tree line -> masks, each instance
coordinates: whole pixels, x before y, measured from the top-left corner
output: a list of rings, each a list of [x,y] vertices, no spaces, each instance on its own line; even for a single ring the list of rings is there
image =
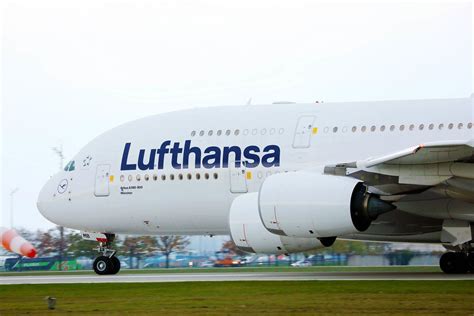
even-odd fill
[[[83,240],[79,231],[64,228],[62,239],[60,227],[55,227],[47,230],[42,230],[32,231],[24,229],[17,229],[18,233],[31,243],[36,249],[39,257],[61,255],[59,250],[64,249],[63,257],[81,257],[94,258],[98,256],[97,248],[98,244],[91,241]],[[166,267],[169,267],[169,257],[173,252],[186,250],[190,242],[189,237],[176,235],[169,236],[117,236],[110,247],[115,250],[120,254],[130,258],[130,263],[136,262],[137,267],[141,259],[150,256],[160,254],[166,256]]]

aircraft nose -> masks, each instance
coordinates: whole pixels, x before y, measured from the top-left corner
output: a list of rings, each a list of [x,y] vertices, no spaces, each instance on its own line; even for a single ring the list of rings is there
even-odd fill
[[[51,192],[51,180],[49,180],[42,188],[40,191],[37,202],[37,207],[40,213],[46,218],[50,220],[51,220],[49,215],[48,212],[48,205],[51,204],[53,196],[53,192]]]
[[[66,179],[61,180],[62,175],[57,175],[49,180],[42,188],[39,194],[37,202],[37,207],[39,211],[45,218],[54,223],[59,225],[62,220],[61,217],[64,201],[68,184]]]

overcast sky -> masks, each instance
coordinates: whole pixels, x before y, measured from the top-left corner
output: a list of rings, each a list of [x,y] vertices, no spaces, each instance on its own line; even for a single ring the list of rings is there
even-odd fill
[[[14,196],[14,225],[32,229],[52,227],[36,210],[37,194],[45,182],[58,168],[58,160],[51,148],[62,143],[67,160],[96,135],[127,121],[167,111],[195,107],[245,104],[250,97],[257,104],[286,100],[301,102],[429,98],[467,97],[473,92],[472,67],[472,8],[470,2],[452,3],[328,4],[305,1],[235,1],[226,5],[221,1],[44,1],[5,1],[1,16],[2,30],[2,169],[0,226],[9,226],[10,191],[18,186],[19,190]]]

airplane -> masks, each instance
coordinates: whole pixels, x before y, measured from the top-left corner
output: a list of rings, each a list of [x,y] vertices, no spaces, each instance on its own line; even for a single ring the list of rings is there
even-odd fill
[[[117,234],[164,235],[230,235],[240,249],[253,253],[284,254],[306,251],[331,246],[337,238],[357,240],[392,242],[439,243],[449,250],[440,257],[440,268],[446,273],[474,273],[474,96],[466,98],[357,102],[332,102],[301,104],[283,102],[267,105],[228,106],[190,109],[142,118],[111,129],[90,142],[58,173],[51,177],[40,191],[37,204],[40,213],[53,223],[82,231],[83,239],[97,241],[99,254],[93,265],[96,274],[116,274],[121,267],[111,243]]]

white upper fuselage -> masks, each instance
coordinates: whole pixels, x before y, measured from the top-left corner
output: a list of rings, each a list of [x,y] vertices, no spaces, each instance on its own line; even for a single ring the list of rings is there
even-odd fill
[[[61,172],[52,177],[41,191],[38,206],[42,214],[56,224],[87,231],[146,234],[229,234],[228,217],[232,201],[242,193],[258,191],[264,180],[274,173],[307,169],[317,169],[329,164],[354,161],[398,151],[408,147],[434,141],[469,140],[474,138],[472,98],[458,99],[310,104],[278,104],[259,106],[238,106],[194,109],[151,116],[122,125],[103,134],[84,147],[74,158],[74,170]],[[201,151],[200,168],[195,167],[195,154],[189,154],[189,165],[183,165],[184,153],[178,151],[184,148],[186,140]],[[235,153],[231,151],[226,167],[224,147],[240,147],[242,163],[235,161]],[[216,146],[222,151],[217,160],[209,158],[204,166],[205,149]],[[169,150],[178,142],[176,154],[155,151],[166,141],[170,141]],[[141,161],[147,163],[152,154],[154,163],[141,170],[138,165],[140,149],[145,154]],[[256,146],[250,153],[259,157],[260,162],[250,161],[243,151],[250,146]],[[269,154],[266,163],[262,163],[265,154]]]

